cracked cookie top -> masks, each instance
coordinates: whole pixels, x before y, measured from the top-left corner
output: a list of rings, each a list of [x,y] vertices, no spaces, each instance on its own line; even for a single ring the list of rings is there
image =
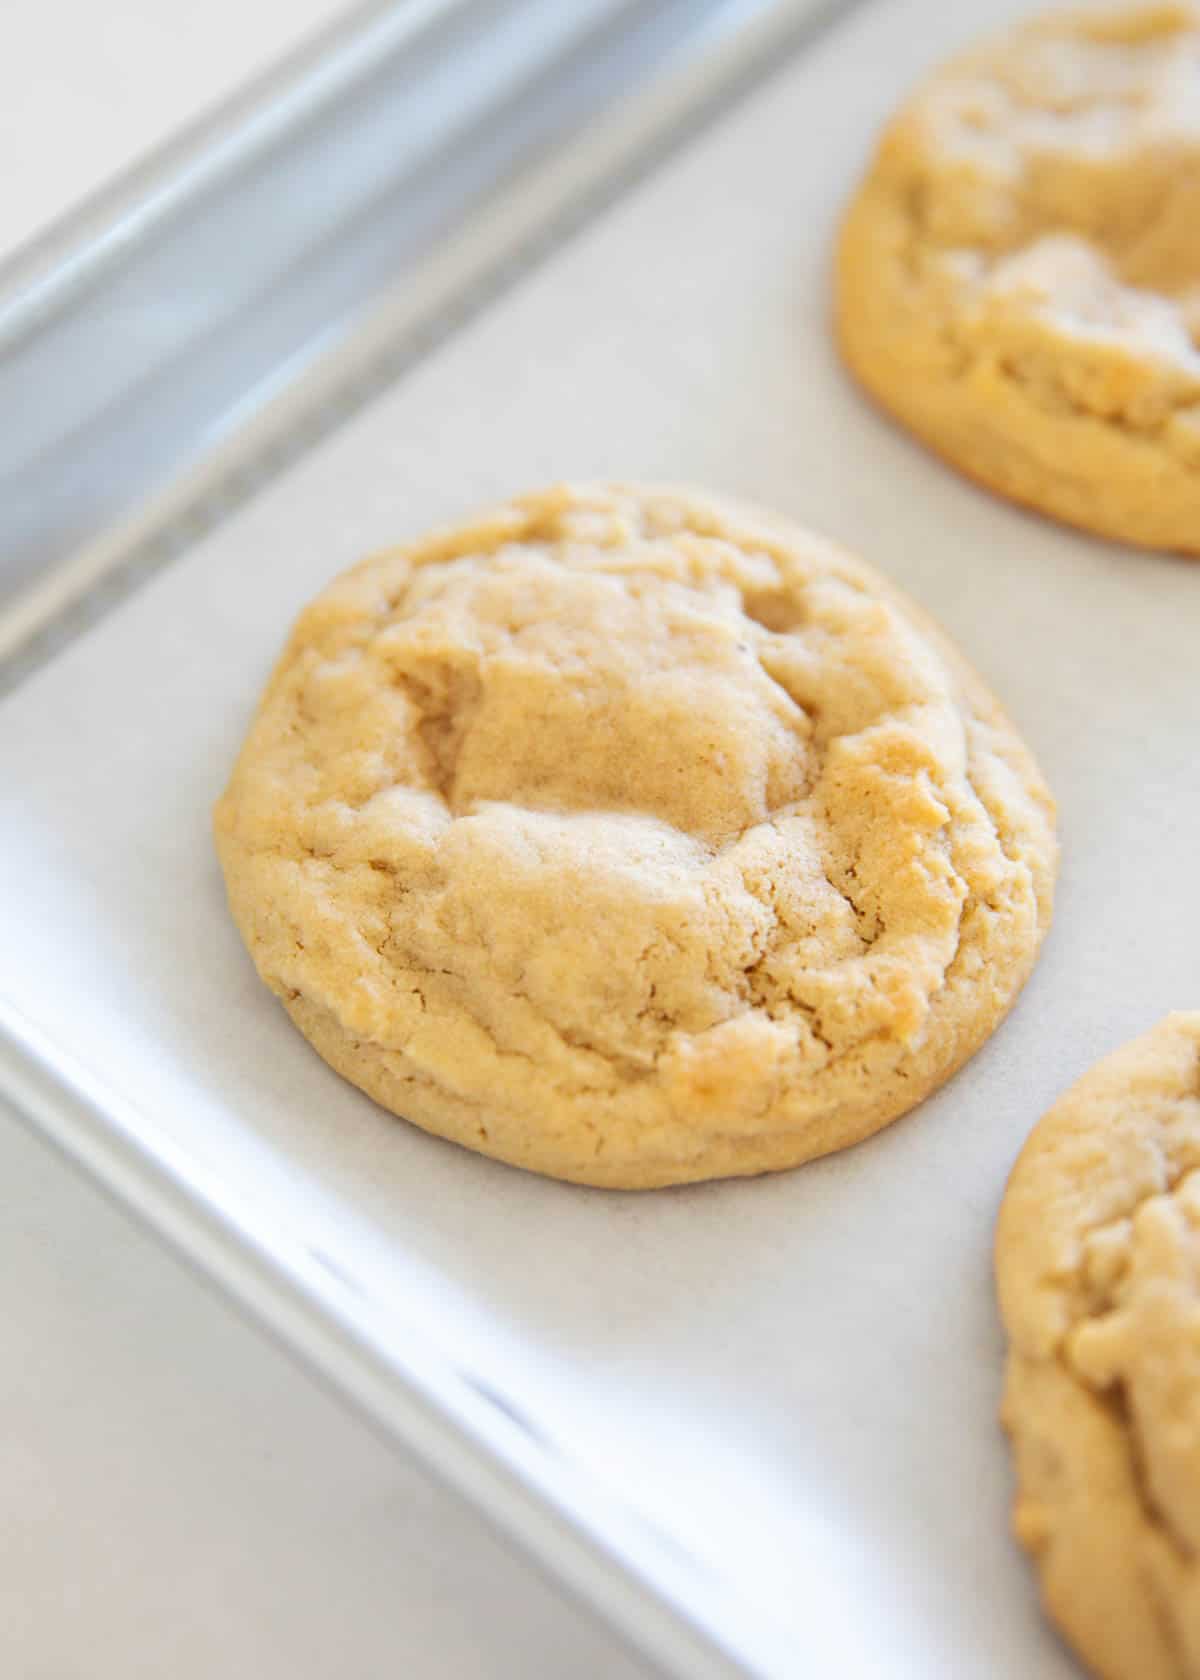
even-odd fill
[[[1200,10],[1189,4],[1152,4],[1052,13],[954,61],[928,80],[889,125],[843,229],[839,269],[839,336],[851,367],[885,406],[971,475],[1048,513],[1127,540],[1197,552],[1200,534]],[[927,388],[912,385],[918,365]]]
[[[1013,1172],[1000,1214],[995,1255],[1001,1307],[1012,1344],[1004,1414],[1016,1447],[1020,1489],[1015,1514],[1017,1534],[1039,1560],[1048,1607],[1100,1673],[1136,1680],[1179,1680],[1200,1674],[1200,1179],[1200,1013],[1173,1015],[1086,1074],[1036,1126]]]
[[[1027,974],[1048,917],[1054,849],[1049,799],[1027,754],[978,681],[927,623],[876,575],[820,540],[695,495],[628,488],[558,489],[516,501],[462,528],[367,561],[334,584],[301,616],[265,696],[216,821],[231,903],[261,973],[333,1064],[407,1118],[509,1160],[600,1183],[661,1182],[786,1165],[856,1139],[915,1103],[987,1036]]]

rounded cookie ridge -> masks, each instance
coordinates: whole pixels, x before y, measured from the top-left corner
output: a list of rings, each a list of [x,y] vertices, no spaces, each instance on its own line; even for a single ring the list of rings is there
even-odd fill
[[[332,584],[301,616],[271,679],[215,819],[231,909],[260,973],[325,1060],[386,1107],[430,1131],[523,1167],[588,1184],[645,1187],[791,1166],[865,1137],[913,1106],[951,1074],[997,1026],[1030,971],[1050,915],[1056,852],[1051,801],[1030,755],[978,677],[918,610],[869,567],[785,522],[689,491],[621,486],[552,488],[363,563]]]
[[[843,221],[837,253],[836,326],[844,361],[879,404],[952,464],[991,489],[1070,524],[1134,544],[1193,554],[1200,551],[1200,6],[1149,1],[1140,5],[1051,13],[957,59],[932,76],[893,117]]]
[[[1002,1313],[1010,1340],[1003,1417],[1013,1442],[1019,1490],[1014,1511],[1015,1533],[1037,1562],[1047,1611],[1096,1672],[1110,1680],[1185,1680],[1200,1676],[1200,1142],[1200,1012],[1173,1014],[1086,1073],[1036,1125],[1010,1177],[997,1228],[996,1270]]]

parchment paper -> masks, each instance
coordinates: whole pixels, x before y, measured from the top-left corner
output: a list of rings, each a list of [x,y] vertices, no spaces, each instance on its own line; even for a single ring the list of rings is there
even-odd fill
[[[0,710],[4,907],[0,984],[199,1158],[303,1230],[346,1271],[504,1395],[562,1449],[669,1532],[757,1608],[778,1675],[834,1671],[851,1643],[875,1674],[1069,1676],[1073,1668],[1039,1618],[1031,1575],[1008,1536],[1009,1461],[995,1418],[1003,1354],[990,1277],[991,1228],[1006,1174],[1025,1134],[1055,1095],[1098,1056],[1172,1009],[1200,1003],[1198,564],[1126,552],[1039,522],[969,487],[870,412],[836,367],[826,327],[831,222],[886,111],[924,65],[1014,10],[995,0],[955,17],[939,0],[892,0],[857,13],[309,459],[26,686]],[[291,615],[335,571],[367,550],[514,489],[563,476],[690,479],[774,505],[857,548],[933,610],[994,685],[1035,749],[1060,800],[1064,856],[1057,922],[1031,985],[1010,1020],[950,1087],[867,1145],[782,1177],[641,1196],[571,1190],[474,1157],[389,1119],[323,1067],[255,979],[224,911],[207,818]]]

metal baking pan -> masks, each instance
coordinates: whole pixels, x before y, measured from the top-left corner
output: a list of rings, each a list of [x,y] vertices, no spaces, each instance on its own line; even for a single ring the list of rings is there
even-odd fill
[[[0,432],[0,658],[10,653],[114,571],[139,572],[158,563],[142,539],[186,507],[188,534],[206,523],[423,355],[554,243],[765,66],[771,52],[802,37],[840,8],[836,0],[524,0],[374,0],[149,159],[0,270],[0,413],[14,417]]]
[[[1010,1470],[995,1418],[1003,1350],[989,1283],[990,1229],[1007,1169],[1031,1123],[1084,1065],[1195,993],[1198,692],[1191,658],[1200,569],[1073,536],[989,499],[937,465],[868,410],[837,369],[826,324],[830,232],[882,117],[925,66],[1017,9],[991,0],[955,17],[935,0],[876,0],[817,28],[804,5],[759,6],[681,30],[636,91],[600,99],[581,126],[567,121],[461,206],[427,248],[330,316],[329,336],[242,393],[240,414],[182,438],[157,478],[68,532],[43,520],[5,614],[10,692],[0,709],[1,854],[8,884],[0,949],[0,1087],[43,1131],[662,1665],[677,1675],[1071,1674],[1038,1615],[1032,1580],[1006,1533]],[[363,552],[518,488],[564,476],[691,479],[773,505],[848,542],[933,609],[1003,697],[1060,796],[1066,857],[1056,926],[1024,1000],[991,1042],[949,1087],[870,1143],[789,1175],[640,1196],[580,1190],[520,1174],[398,1125],[317,1061],[254,978],[224,912],[207,819],[286,623],[319,584]],[[108,407],[106,425],[174,423],[156,368]],[[18,353],[49,354],[45,315]],[[176,364],[183,403],[203,346]]]

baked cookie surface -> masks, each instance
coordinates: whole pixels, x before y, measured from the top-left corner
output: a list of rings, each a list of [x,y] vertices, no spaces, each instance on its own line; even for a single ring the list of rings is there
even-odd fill
[[[684,491],[619,487],[547,490],[357,566],[304,611],[274,672],[215,820],[231,908],[261,975],[324,1058],[383,1105],[426,1129],[521,1166],[585,1183],[641,1187],[787,1167],[868,1136],[931,1092],[991,1034],[1030,971],[1050,914],[1056,851],[1051,800],[1028,753],[980,680],[920,612],[869,567],[783,522]]]
[[[836,327],[843,358],[867,391],[898,420],[960,470],[990,488],[1058,519],[1133,544],[1200,554],[1200,7],[1152,4],[1054,13],[952,62],[920,87],[886,127],[867,175],[843,220],[837,255]]]
[[[1170,1016],[1150,1033],[1126,1045],[1081,1078],[1035,1127],[1012,1173],[999,1218],[995,1261],[1002,1312],[1011,1341],[1004,1408],[1017,1466],[1016,1533],[1038,1562],[1047,1610],[1097,1673],[1113,1680],[1184,1680],[1200,1672],[1200,1021],[1200,1012]]]

